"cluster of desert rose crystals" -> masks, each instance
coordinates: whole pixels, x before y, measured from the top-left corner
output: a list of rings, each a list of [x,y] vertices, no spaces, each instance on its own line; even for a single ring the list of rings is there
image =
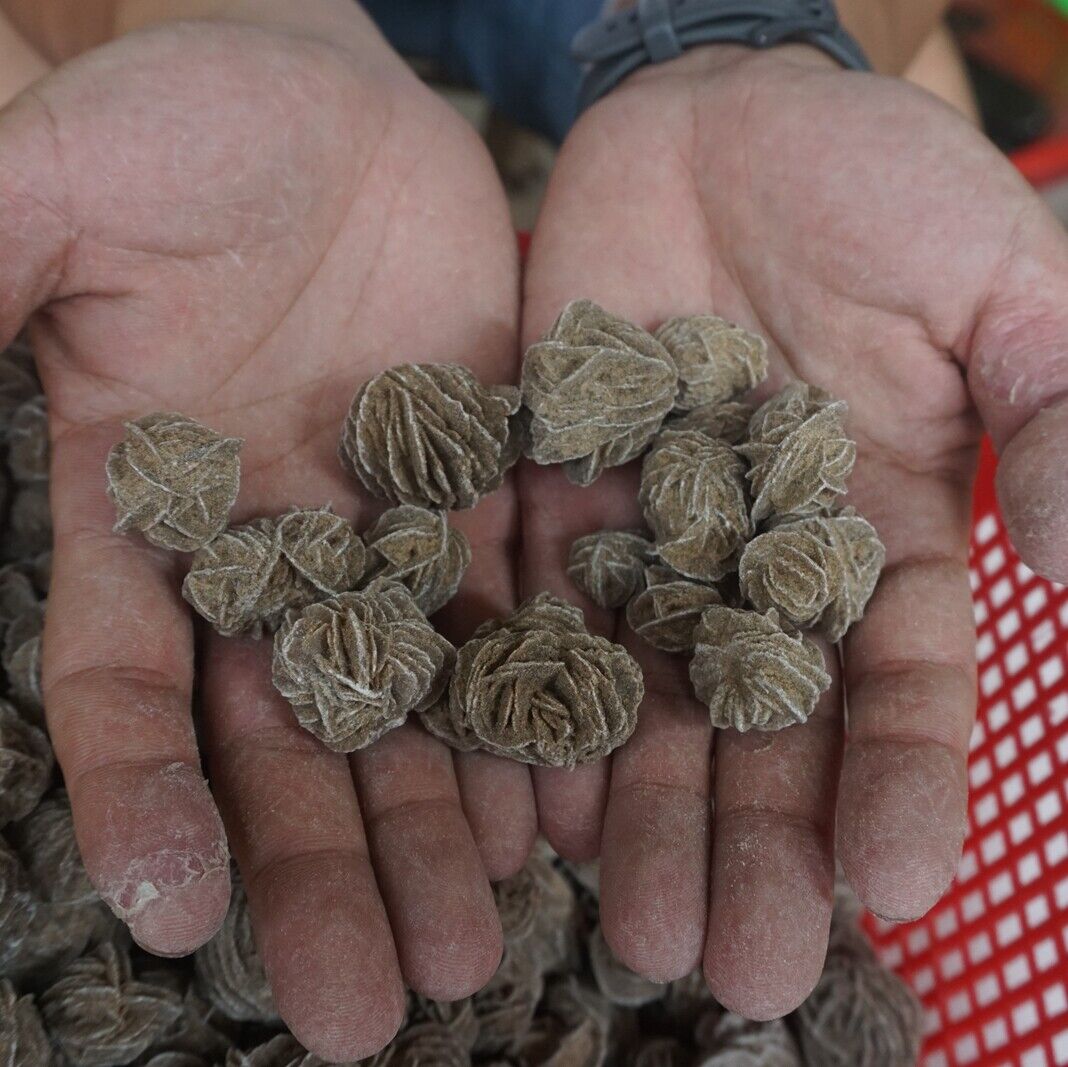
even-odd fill
[[[0,356],[0,494],[9,503],[0,520],[0,833],[0,1063],[17,1067],[325,1067],[287,1031],[278,1013],[253,935],[248,899],[236,871],[230,908],[219,932],[189,960],[158,959],[139,949],[93,889],[78,853],[71,809],[44,727],[39,676],[41,629],[50,580],[47,414],[29,350],[19,343]],[[650,983],[617,960],[598,926],[597,865],[570,865],[539,845],[523,872],[493,887],[506,945],[501,966],[485,988],[458,1003],[442,1003],[411,993],[402,1032],[381,1052],[351,1067],[909,1067],[917,1060],[921,1014],[909,987],[881,966],[857,925],[857,901],[845,892],[837,900],[826,970],[810,998],[784,1021],[749,1023],[717,1005],[699,971],[667,984]],[[236,633],[283,632],[289,618],[316,634],[284,661],[295,669],[291,684],[345,688],[344,676],[305,671],[307,656],[364,635],[370,648],[408,648],[410,659],[377,690],[377,715],[339,715],[346,730],[388,720],[437,670],[432,660],[445,646],[424,634],[425,618],[451,596],[470,557],[470,547],[441,511],[403,503],[388,510],[362,537],[324,508],[249,523],[242,533],[223,539],[236,487],[238,444],[177,415],[154,419],[147,437],[130,432],[138,448],[114,461],[120,514],[154,532],[155,542],[194,551],[197,609],[216,613],[212,624]],[[463,677],[454,703],[438,674],[423,700],[440,691],[421,714],[430,729],[476,748],[480,734],[519,759],[610,744],[626,729],[639,676],[617,647],[585,634],[578,608],[541,595],[461,648],[452,675]],[[723,601],[715,587],[685,579],[658,561],[646,537],[623,533],[591,538],[579,561],[601,593],[662,640],[671,632],[686,646],[689,614]],[[589,687],[600,692],[600,705],[562,700],[568,689],[551,687],[528,707],[542,724],[576,722],[560,733],[498,718],[496,703],[478,698],[477,733],[467,725],[464,693],[490,687],[543,654],[563,657],[577,681],[572,696]],[[730,401],[713,414],[702,408],[668,417],[668,425],[710,426],[740,442],[747,424]],[[352,614],[377,613],[373,628],[349,627],[331,600],[362,597]],[[156,499],[135,477],[163,486],[174,499]],[[203,480],[194,471],[204,459],[225,466]],[[658,624],[659,608],[674,616],[673,628]],[[315,717],[315,698],[294,701]]]
[[[107,461],[108,485],[122,530],[139,529],[154,544],[195,553],[182,594],[221,634],[274,634],[274,685],[291,703],[299,722],[332,748],[345,752],[370,744],[415,712],[431,732],[460,750],[480,749],[531,763],[565,767],[602,758],[632,735],[643,693],[642,671],[623,647],[589,633],[579,610],[547,594],[533,597],[506,618],[485,623],[458,652],[426,619],[454,595],[472,554],[465,537],[446,523],[445,511],[470,507],[498,487],[521,453],[540,464],[561,464],[569,479],[586,487],[606,469],[643,457],[639,502],[649,530],[606,530],[580,537],[573,546],[568,571],[579,588],[604,609],[624,608],[632,629],[660,650],[691,655],[691,678],[716,727],[769,730],[805,721],[830,682],[820,649],[800,632],[810,628],[836,642],[861,615],[882,567],[883,548],[869,523],[838,504],[856,455],[843,427],[845,404],[804,383],[793,383],[754,410],[742,398],[767,375],[767,346],[759,337],[710,314],[670,319],[653,334],[584,300],[572,302],[524,357],[521,386],[484,385],[461,365],[401,363],[361,384],[341,428],[340,460],[369,492],[393,505],[363,537],[327,506],[226,526],[238,490],[240,443],[175,413],[156,413],[134,421]]]

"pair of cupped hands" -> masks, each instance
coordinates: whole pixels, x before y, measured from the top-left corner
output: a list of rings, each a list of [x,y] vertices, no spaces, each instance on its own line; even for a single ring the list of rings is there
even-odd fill
[[[49,726],[74,806],[78,839],[93,882],[148,950],[186,954],[213,935],[228,905],[231,851],[246,884],[258,943],[281,1014],[302,1043],[326,1058],[355,1059],[387,1043],[402,1019],[406,986],[439,1000],[471,995],[493,975],[503,946],[490,883],[519,871],[540,830],[564,858],[601,858],[601,916],[608,945],[634,971],[665,982],[702,966],[715,996],[742,1015],[770,1019],[794,1008],[818,979],[826,945],[836,858],[867,907],[892,920],[919,916],[936,901],[954,874],[966,818],[966,750],[975,707],[973,628],[966,565],[971,476],[983,426],[1003,452],[999,484],[1006,518],[1027,563],[1054,578],[1068,579],[1068,240],[1039,200],[983,137],[947,107],[898,79],[844,72],[812,49],[703,49],[635,75],[578,121],[559,157],[524,271],[495,169],[474,132],[415,78],[353,8],[316,28],[229,21],[174,23],[124,37],[63,66],[0,111],[0,342],[30,320],[52,419],[55,563],[45,642],[44,686]],[[337,462],[338,428],[357,385],[394,362],[462,361],[486,383],[516,382],[521,352],[574,297],[587,297],[648,327],[676,314],[715,312],[769,338],[772,389],[797,376],[847,399],[859,454],[848,500],[875,524],[889,552],[880,588],[834,663],[835,682],[809,723],[769,735],[714,734],[689,688],[685,662],[642,647],[612,615],[583,602],[590,628],[624,642],[645,668],[646,694],[635,737],[609,761],[564,772],[449,751],[412,722],[346,760],[304,733],[270,683],[270,644],[198,631],[179,595],[181,560],[113,531],[103,463],[126,418],[174,409],[245,440],[238,520],[329,502],[363,528],[375,508]],[[451,521],[471,538],[475,561],[440,625],[454,641],[541,589],[583,603],[564,571],[576,535],[638,523],[635,470],[611,470],[587,490],[568,485],[560,470],[522,463],[503,488]]]

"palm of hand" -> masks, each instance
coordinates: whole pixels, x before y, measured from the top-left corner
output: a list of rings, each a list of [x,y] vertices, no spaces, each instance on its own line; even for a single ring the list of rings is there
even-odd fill
[[[698,52],[665,69],[640,74],[588,114],[565,145],[534,240],[526,285],[524,336],[537,335],[567,299],[581,294],[648,326],[674,315],[712,310],[768,337],[773,355],[767,394],[796,376],[847,399],[859,454],[848,500],[874,523],[888,548],[887,569],[866,617],[845,642],[843,680],[849,695],[850,744],[844,752],[842,683],[837,681],[808,725],[764,738],[719,732],[712,767],[708,724],[689,692],[684,666],[627,641],[645,664],[648,695],[634,740],[614,756],[609,784],[605,767],[537,782],[539,809],[560,849],[580,856],[594,850],[601,821],[602,923],[611,946],[629,965],[660,981],[676,977],[702,961],[714,992],[730,1007],[753,1017],[773,1017],[791,1009],[809,991],[822,966],[836,855],[869,908],[894,919],[919,915],[934,903],[954,872],[964,826],[965,760],[974,704],[973,632],[965,562],[970,481],[980,428],[964,373],[995,434],[1016,429],[1030,411],[1006,408],[1010,369],[991,358],[1003,334],[1065,276],[1064,240],[1016,175],[970,127],[932,98],[891,80],[844,75],[819,61],[750,55],[712,74]],[[562,564],[572,537],[601,527],[634,525],[634,472],[614,472],[593,490],[567,488],[556,471],[526,470],[521,487],[527,570],[551,571],[565,590]]]
[[[177,594],[176,559],[109,531],[115,517],[100,491],[104,458],[129,416],[160,409],[181,411],[244,440],[242,489],[235,520],[330,502],[343,514],[368,521],[368,505],[339,467],[335,449],[342,417],[358,383],[393,362],[460,360],[489,382],[514,381],[517,288],[514,239],[491,168],[468,129],[401,69],[363,72],[331,47],[250,29],[188,25],[128,38],[62,69],[6,118],[14,165],[29,174],[60,173],[52,186],[31,193],[40,225],[55,233],[49,253],[54,287],[37,322],[39,359],[53,417],[53,501],[57,538],[45,681],[51,730],[72,794],[82,851],[96,884],[148,948],[187,952],[212,932],[227,904],[229,880],[220,820],[201,776],[190,715],[193,647],[189,614]],[[454,764],[447,750],[408,726],[348,763],[303,735],[269,683],[269,645],[207,639],[198,705],[213,791],[241,866],[278,1007],[299,1037],[322,1055],[346,1059],[376,1051],[398,1025],[405,1005],[401,978],[431,997],[465,996],[489,978],[500,954],[500,928],[477,847],[498,877],[521,863],[534,830],[528,772],[484,758]],[[458,522],[472,535],[477,563],[446,623],[462,631],[477,621],[472,612],[506,610],[514,585],[505,547],[515,516],[508,487]]]

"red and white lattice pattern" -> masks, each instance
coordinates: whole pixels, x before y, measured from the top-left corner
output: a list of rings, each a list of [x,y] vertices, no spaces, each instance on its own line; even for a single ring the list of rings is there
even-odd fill
[[[868,927],[884,959],[910,982],[924,1001],[927,1033],[923,1067],[1050,1067],[1068,1065],[1068,590],[1038,578],[1015,556],[992,500],[992,461],[987,455],[977,488],[971,556],[971,578],[978,634],[980,710],[971,745],[969,830],[957,879],[945,898],[919,922],[894,927],[871,919]]]

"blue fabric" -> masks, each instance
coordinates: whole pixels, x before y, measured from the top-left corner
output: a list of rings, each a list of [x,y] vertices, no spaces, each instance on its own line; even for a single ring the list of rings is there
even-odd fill
[[[450,78],[471,84],[484,92],[496,108],[517,121],[560,141],[577,116],[581,71],[568,52],[574,33],[600,15],[604,0],[365,0],[364,7],[399,52],[436,60]]]

